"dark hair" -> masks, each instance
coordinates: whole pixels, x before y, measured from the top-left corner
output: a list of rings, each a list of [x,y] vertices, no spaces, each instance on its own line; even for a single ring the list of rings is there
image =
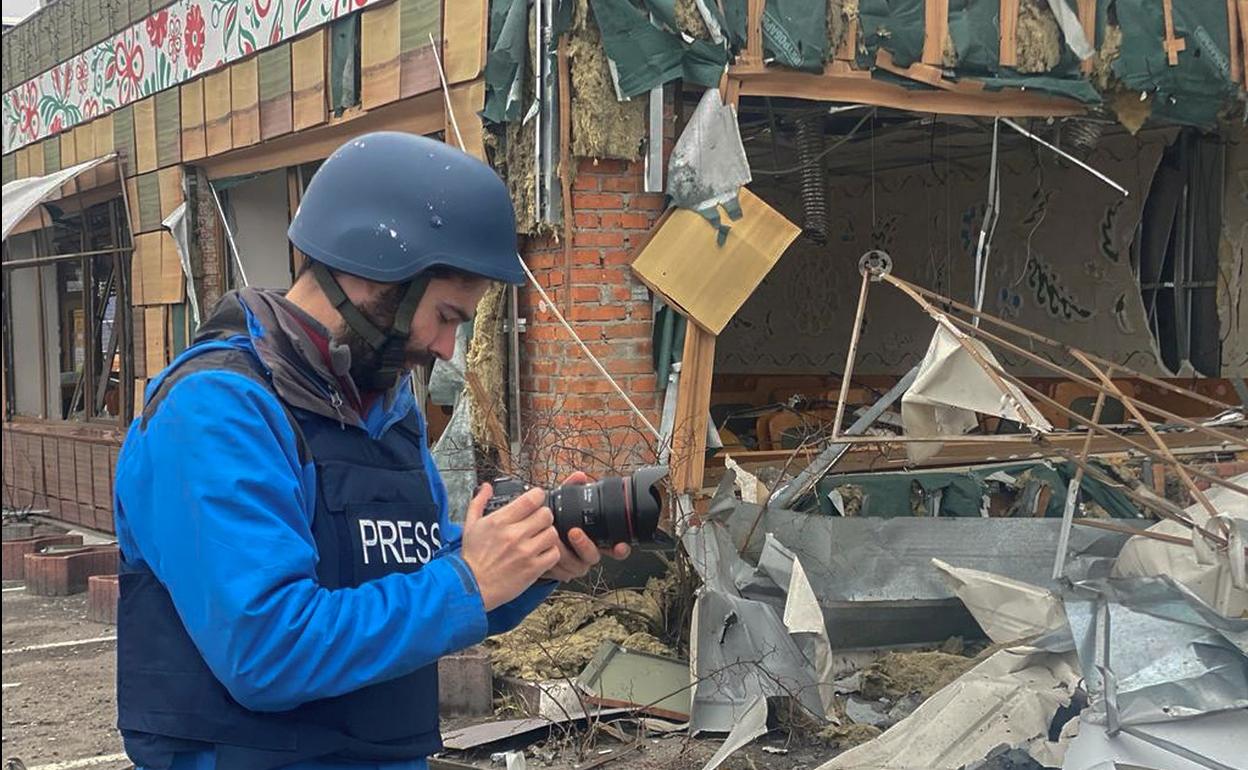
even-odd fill
[[[456,279],[467,281],[485,278],[483,276],[446,265],[434,265],[423,272],[431,279]],[[310,258],[305,257],[294,276],[294,280],[298,280],[306,273],[310,272],[313,262]],[[331,274],[337,276],[343,274],[343,271],[331,269]]]

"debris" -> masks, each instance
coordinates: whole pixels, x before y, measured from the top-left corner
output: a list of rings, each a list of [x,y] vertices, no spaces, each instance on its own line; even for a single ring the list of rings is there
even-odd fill
[[[973,569],[956,568],[938,559],[933,559],[932,564],[944,574],[951,588],[972,614],[986,635],[994,642],[1006,644],[1058,631],[1066,627],[1067,621],[1060,599],[1053,593],[1024,582]]]
[[[984,759],[965,766],[965,770],[1044,770],[1045,766],[1040,763],[1024,750],[1003,745],[993,750]]]
[[[472,327],[472,335],[463,357],[463,370],[475,376],[480,384],[479,391],[489,396],[489,403],[476,403],[472,421],[472,436],[477,445],[503,450],[508,448],[494,446],[499,439],[488,426],[495,421],[499,424],[505,424],[507,415],[506,398],[506,336],[504,332],[507,307],[507,289],[501,285],[495,285],[488,290],[478,304]],[[478,390],[474,389],[472,395],[477,400]],[[460,361],[457,342],[456,361]]]
[[[1102,43],[1093,60],[1091,79],[1093,83],[1100,91],[1105,92],[1110,90],[1111,83],[1116,77],[1113,72],[1113,64],[1121,54],[1123,35],[1121,26],[1107,23],[1104,30]]]
[[[768,710],[766,698],[760,695],[747,706],[738,722],[734,725],[726,740],[711,758],[707,761],[701,770],[715,770],[733,753],[767,732],[767,720]]]
[[[847,750],[866,743],[880,736],[884,731],[880,728],[872,725],[858,724],[849,724],[847,725],[830,725],[820,730],[816,734],[819,739],[835,747]]]
[[[847,717],[856,724],[863,724],[878,727],[882,729],[886,728],[892,724],[887,713],[880,710],[878,701],[869,701],[856,697],[850,697],[845,703],[845,712]]]
[[[993,354],[982,342],[946,325],[938,324],[914,383],[902,398],[902,413],[906,435],[910,437],[931,437],[961,435],[979,426],[977,413],[996,416],[1022,424],[1042,433],[1051,432],[1054,428],[1017,387],[995,375],[1002,367]],[[909,443],[907,451],[911,461],[920,462],[940,452],[940,443]]]
[[[506,770],[527,770],[527,765],[524,753],[517,751],[510,751],[505,753],[504,757]]]
[[[1020,0],[1017,26],[1017,70],[1022,73],[1042,73],[1049,72],[1057,66],[1061,57],[1061,47],[1060,32],[1057,21],[1047,6],[1042,8],[1038,0]]]
[[[632,264],[634,273],[669,304],[679,308],[695,323],[714,334],[718,334],[766,276],[800,232],[799,228],[747,189],[742,188],[739,197],[742,215],[721,247],[717,242],[717,234],[697,213],[679,208],[671,210],[661,218],[649,241]]]
[[[862,671],[857,671],[850,675],[836,680],[834,684],[834,692],[839,695],[856,693],[859,692],[862,684]]]
[[[1108,770],[1112,768],[1163,768],[1167,770],[1227,770],[1243,766],[1244,757],[1248,756],[1248,711],[1238,710],[1205,715],[1189,719],[1126,727],[1111,737],[1105,724],[1096,721],[1097,715],[1086,711],[1078,722],[1078,733],[1070,743],[1062,767],[1066,770]]]
[[[669,166],[668,194],[674,206],[695,211],[705,218],[725,236],[729,229],[721,223],[718,209],[722,204],[732,220],[741,216],[737,192],[752,179],[749,164],[740,134],[736,112],[732,106],[723,104],[719,90],[712,88],[706,90],[672,150]]]
[[[674,7],[675,18],[680,32],[684,35],[696,39],[708,40],[712,39],[712,34],[706,23],[698,6],[697,0],[675,0]]]
[[[631,650],[606,640],[576,681],[588,695],[588,699],[597,705],[610,706],[633,706],[648,714],[682,722],[688,722],[690,711],[690,695],[687,683],[689,662]]]
[[[520,719],[488,721],[445,733],[443,737],[444,746],[449,749],[462,751],[508,739],[517,738],[549,729],[554,723],[547,719],[534,717]]]
[[[940,652],[924,652],[889,652],[863,672],[861,692],[864,697],[872,699],[898,699],[917,692],[927,699],[976,665],[977,661],[972,658]]]
[[[1053,14],[1068,48],[1081,60],[1090,58],[1095,54],[1094,41],[1089,41],[1078,15],[1073,9],[1062,0],[1048,0],[1048,7]]]
[[[834,59],[844,42],[849,25],[845,6],[851,4],[841,0],[827,0],[827,32],[828,46],[826,56],[828,60]]]
[[[637,158],[646,130],[646,99],[618,102],[609,62],[597,24],[591,19],[587,0],[576,0],[572,27],[569,33],[568,48],[572,89],[572,153],[578,157],[633,160]]]

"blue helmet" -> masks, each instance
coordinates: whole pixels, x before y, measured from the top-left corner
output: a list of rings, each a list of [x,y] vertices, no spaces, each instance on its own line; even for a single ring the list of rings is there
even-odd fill
[[[429,268],[443,266],[509,284],[524,284],[525,276],[518,256],[514,211],[506,185],[488,165],[445,143],[417,135],[398,132],[378,132],[358,136],[338,148],[312,177],[289,228],[287,237],[307,256],[333,270],[388,284],[408,281]]]

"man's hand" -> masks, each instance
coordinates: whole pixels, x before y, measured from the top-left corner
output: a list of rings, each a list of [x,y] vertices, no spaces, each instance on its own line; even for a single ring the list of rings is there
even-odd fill
[[[618,560],[627,559],[631,552],[630,545],[623,543],[617,544],[611,549],[599,549],[587,534],[581,528],[574,528],[567,534],[572,546],[571,550],[561,539],[557,541],[560,557],[558,563],[542,577],[565,582],[582,577],[598,562],[604,554]],[[575,472],[565,480],[564,484],[583,484],[591,482],[584,472]]]
[[[462,536],[462,556],[476,578],[486,611],[492,610],[514,599],[536,582],[543,574],[554,569],[561,561],[563,547],[553,526],[553,514],[545,505],[545,492],[540,489],[532,489],[488,516],[483,516],[484,509],[492,494],[492,485],[484,484],[469,504]]]

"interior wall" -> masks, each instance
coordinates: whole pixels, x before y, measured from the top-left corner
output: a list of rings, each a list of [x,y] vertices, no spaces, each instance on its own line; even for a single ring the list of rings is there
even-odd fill
[[[1223,377],[1248,377],[1248,259],[1248,139],[1240,132],[1229,139],[1226,153],[1225,192],[1223,199],[1222,237],[1219,252],[1218,311],[1221,329]]]
[[[266,173],[228,189],[231,225],[249,285],[261,288],[288,289],[292,282],[289,247],[286,232],[290,223],[286,171],[282,169]]]
[[[14,406],[18,415],[59,419],[60,398],[58,382],[60,367],[60,354],[55,266],[12,270],[4,276],[8,283],[12,317]],[[6,245],[12,260],[35,258],[34,233],[11,236]],[[43,274],[45,329],[43,346],[39,345],[39,272]],[[41,347],[44,354],[48,374],[47,393],[42,393]],[[45,396],[49,414],[42,413]]]
[[[716,371],[723,373],[837,373],[843,370],[861,281],[857,266],[861,254],[875,247],[890,253],[897,276],[969,303],[976,248],[985,208],[989,164],[987,156],[944,163],[936,147],[931,163],[852,177],[828,175],[829,243],[822,245],[800,236],[718,339]],[[1163,376],[1128,255],[1149,186],[1170,133],[1104,138],[1086,161],[1130,190],[1127,198],[1079,168],[1059,161],[1048,150],[1017,144],[1000,158],[1001,210],[989,260],[985,310],[1039,333],[1084,348],[1147,373]],[[862,374],[900,374],[922,358],[935,327],[910,299],[890,286],[877,284],[871,287],[856,371]],[[802,219],[797,177],[762,178],[750,187],[799,225]],[[1051,373],[1018,357],[999,353],[998,358],[1019,374],[1038,375]]]

